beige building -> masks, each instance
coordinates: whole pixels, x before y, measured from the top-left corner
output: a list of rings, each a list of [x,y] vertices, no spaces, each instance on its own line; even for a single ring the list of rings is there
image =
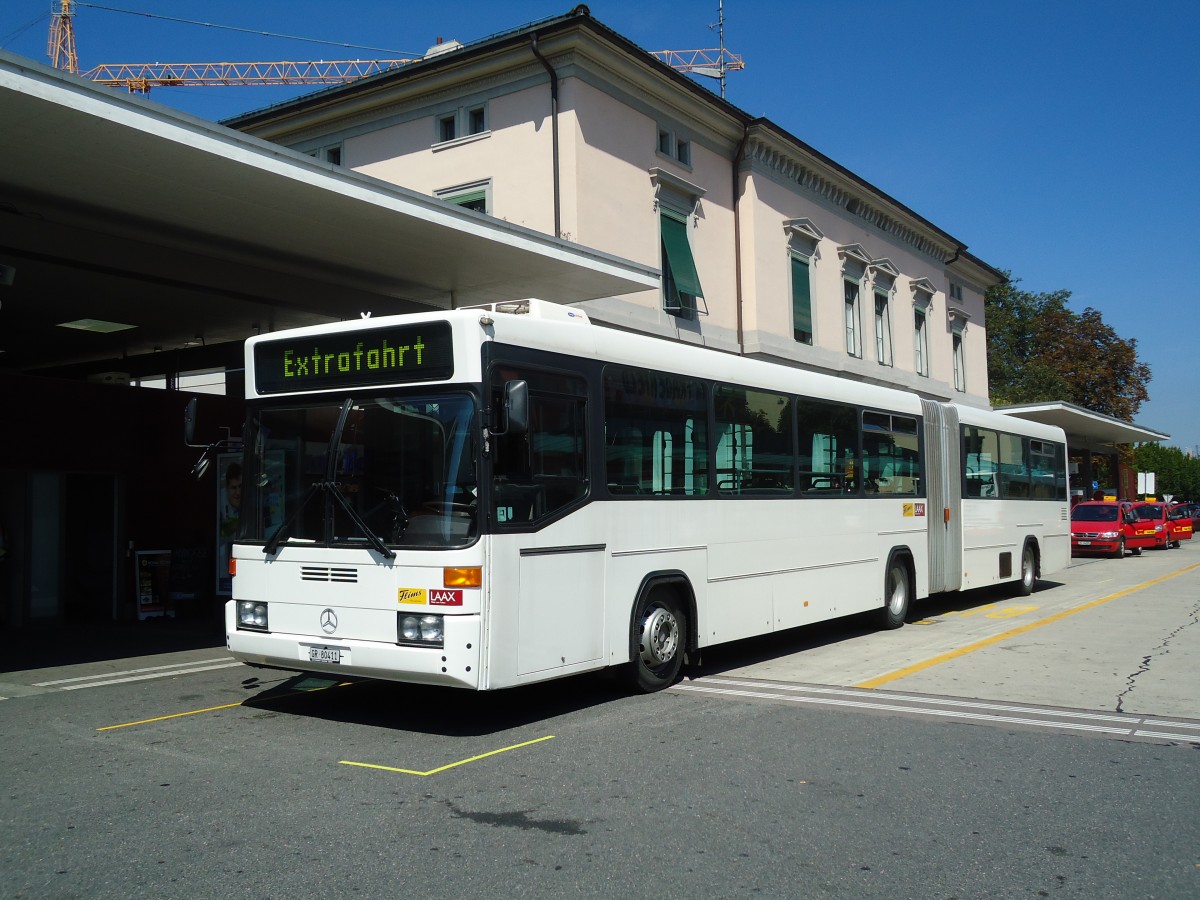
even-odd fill
[[[396,70],[238,117],[224,124],[358,172],[661,270],[660,288],[580,304],[596,322],[872,382],[898,385],[935,398],[988,406],[984,292],[1004,276],[969,253],[961,242],[768,120],[750,116],[646,53],[578,8],[569,13],[464,47],[453,41],[431,48],[425,59]],[[338,222],[313,222],[315,229],[337,229]]]

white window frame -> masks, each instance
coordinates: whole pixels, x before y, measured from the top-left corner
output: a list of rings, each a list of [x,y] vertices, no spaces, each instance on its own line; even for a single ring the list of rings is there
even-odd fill
[[[876,359],[881,366],[894,367],[892,309],[892,298],[894,293],[896,280],[900,273],[896,266],[888,259],[875,259],[870,264],[872,288]],[[882,299],[882,310],[880,305]]]
[[[966,395],[967,385],[967,364],[965,332],[967,327],[964,319],[954,319],[950,326],[950,359],[954,367],[954,390],[959,391]]]
[[[914,368],[917,376],[929,377],[928,309],[914,304]]]
[[[657,156],[669,159],[674,163],[690,171],[692,167],[692,150],[694,141],[689,137],[683,135],[675,128],[671,126],[660,124],[657,129],[655,152]]]
[[[843,282],[844,302],[843,321],[845,333],[845,345],[847,354],[855,358],[862,358],[861,336],[859,327],[860,311],[861,282],[844,277]]]
[[[934,285],[928,278],[920,278],[912,281],[910,285],[913,295],[914,323],[914,371],[919,376],[928,378],[930,374],[929,319],[933,307]]]
[[[843,298],[843,321],[846,353],[852,357],[860,360],[863,354],[861,312],[861,295],[871,261],[871,256],[860,244],[840,245],[838,251],[842,264]]]
[[[890,292],[884,292],[877,288],[873,291],[874,305],[874,314],[877,362],[881,365],[891,367],[893,363],[892,348],[891,300]]]
[[[433,149],[438,150],[478,140],[490,136],[490,115],[488,102],[463,104],[450,108],[444,108],[436,113],[433,118],[434,124]],[[470,132],[472,113],[482,112],[483,129],[475,132]],[[454,134],[448,138],[443,135],[443,123],[450,123]]]

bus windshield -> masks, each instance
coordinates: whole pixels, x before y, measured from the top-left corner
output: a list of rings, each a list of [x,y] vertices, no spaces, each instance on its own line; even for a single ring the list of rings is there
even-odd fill
[[[393,546],[433,548],[461,547],[477,537],[478,456],[475,401],[467,394],[427,394],[297,402],[255,408],[250,411],[245,452],[244,492],[240,539],[266,542],[269,551],[289,543],[369,547],[386,551]]]

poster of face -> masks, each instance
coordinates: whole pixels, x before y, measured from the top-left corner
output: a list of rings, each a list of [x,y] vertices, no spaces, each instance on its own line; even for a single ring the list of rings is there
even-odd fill
[[[216,594],[228,597],[231,593],[231,577],[228,571],[233,542],[238,533],[242,502],[242,457],[240,453],[218,454],[217,460],[219,476],[217,480],[217,541]]]

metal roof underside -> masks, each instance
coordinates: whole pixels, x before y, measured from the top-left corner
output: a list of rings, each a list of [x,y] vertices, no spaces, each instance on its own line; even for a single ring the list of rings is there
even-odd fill
[[[998,407],[995,411],[1029,420],[1060,427],[1066,432],[1069,443],[1076,446],[1094,447],[1169,440],[1170,435],[1157,432],[1065,402],[1045,402],[1039,403]]]
[[[121,360],[196,343],[238,342],[255,333],[340,319],[536,296],[567,303],[658,287],[658,270],[560,240],[327,164],[204,120],[104,88],[14,55],[0,52],[0,264],[13,273],[12,285],[0,287],[0,372],[56,371],[75,363]],[[58,324],[79,319],[97,319],[137,326],[111,335],[58,328]]]

